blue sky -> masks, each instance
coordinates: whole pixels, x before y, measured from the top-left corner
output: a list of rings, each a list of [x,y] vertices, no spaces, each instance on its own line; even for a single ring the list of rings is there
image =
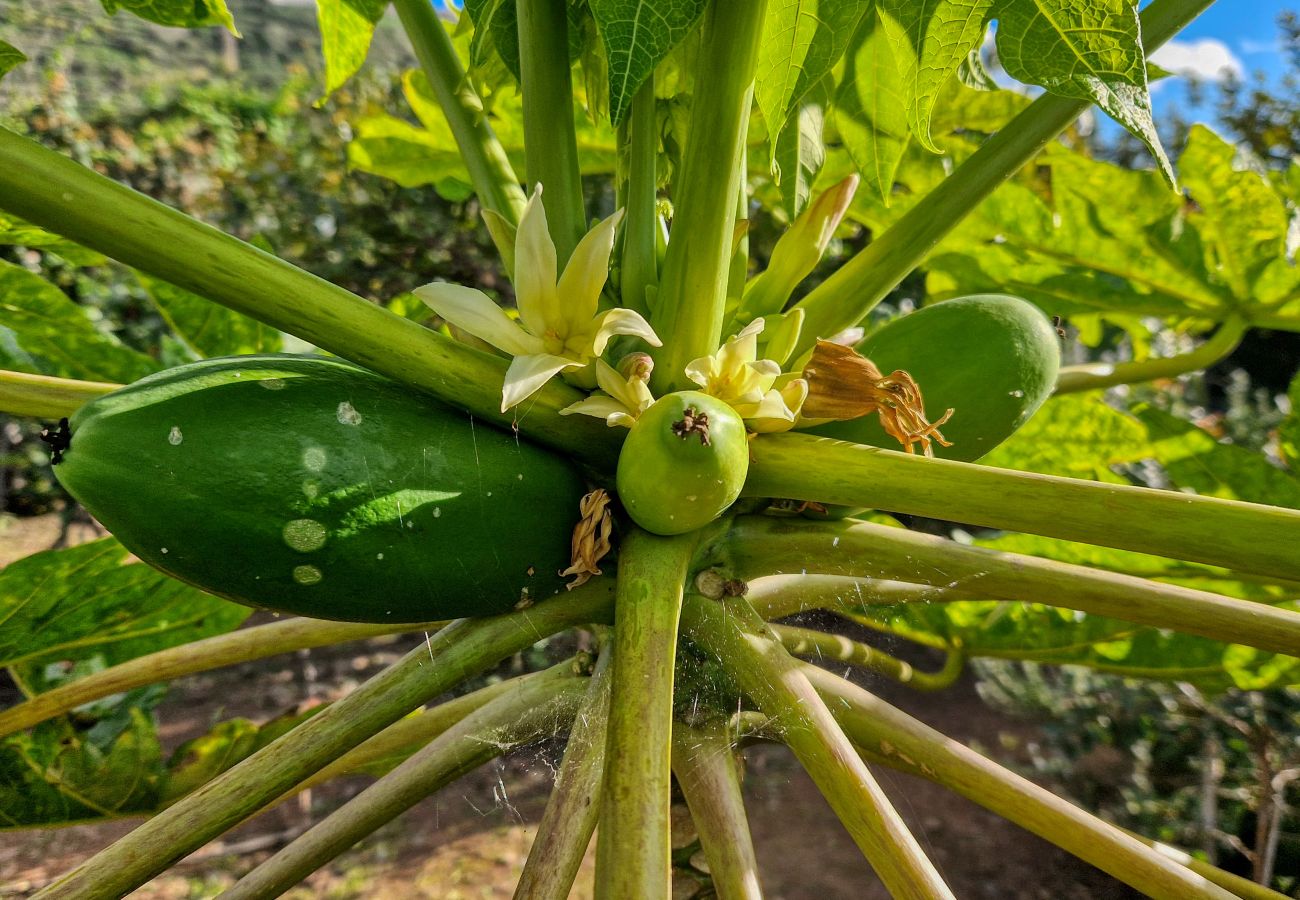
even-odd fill
[[[1300,11],[1300,0],[1218,0],[1170,43],[1153,54],[1154,60],[1166,68],[1182,73],[1196,72],[1204,81],[1218,79],[1225,67],[1248,78],[1258,71],[1264,71],[1274,83],[1286,69],[1277,22],[1278,16],[1287,9]],[[1179,85],[1172,83],[1158,86],[1152,98],[1158,116],[1162,106],[1175,102],[1188,113],[1184,92]]]

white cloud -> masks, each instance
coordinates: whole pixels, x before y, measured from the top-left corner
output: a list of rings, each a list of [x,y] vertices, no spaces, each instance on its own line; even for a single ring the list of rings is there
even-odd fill
[[[1230,76],[1241,78],[1245,71],[1243,64],[1223,42],[1211,37],[1192,41],[1172,41],[1159,48],[1149,57],[1152,62],[1174,73],[1209,81],[1220,81]]]

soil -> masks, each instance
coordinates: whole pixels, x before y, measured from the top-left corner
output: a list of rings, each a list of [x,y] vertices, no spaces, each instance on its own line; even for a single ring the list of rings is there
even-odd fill
[[[300,898],[436,898],[440,900],[510,897],[536,828],[562,748],[558,744],[529,749],[489,765],[427,799],[285,896]],[[936,785],[876,767],[875,774],[956,895],[965,898],[1116,900],[1141,896],[1083,862]],[[745,795],[766,898],[770,900],[874,900],[888,895],[811,781],[784,747],[762,745],[746,751]],[[342,695],[424,638],[408,635],[309,651],[187,678],[174,683],[158,712],[165,752],[235,715],[264,721],[282,712]],[[322,785],[254,819],[201,850],[130,896],[171,900],[212,897],[294,837],[372,782],[359,776]],[[969,674],[943,693],[923,694],[872,675],[855,673],[856,681],[960,742],[1010,761],[1036,735],[1033,725],[992,712],[980,702]],[[50,830],[6,833],[0,844],[0,897],[25,897],[134,827],[136,819]],[[0,566],[51,545],[60,534],[57,516],[0,522]],[[592,897],[593,855],[590,851],[571,897]],[[909,655],[915,666],[938,666],[923,650]],[[0,707],[17,699],[11,685],[0,683]],[[79,528],[70,536],[74,541],[93,537],[91,529]],[[894,644],[887,649],[906,657],[906,649]],[[249,624],[268,620],[258,613]]]

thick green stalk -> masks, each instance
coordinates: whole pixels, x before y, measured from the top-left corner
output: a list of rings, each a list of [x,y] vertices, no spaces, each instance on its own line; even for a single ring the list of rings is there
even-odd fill
[[[1099,389],[1121,384],[1129,384],[1174,377],[1208,368],[1229,355],[1239,344],[1248,326],[1243,320],[1234,318],[1225,322],[1212,337],[1190,352],[1176,356],[1115,363],[1089,363],[1064,367],[1060,370],[1055,390],[1057,394]]]
[[[674,723],[672,751],[674,773],[687,803],[704,851],[713,888],[719,900],[762,900],[757,863],[744,804],[732,735],[724,718],[691,725],[678,721]]]
[[[690,361],[717,351],[724,316],[742,162],[751,102],[754,75],[767,0],[712,0],[706,13],[687,142],[680,174],[674,186],[674,221],[659,286],[653,324],[665,347],[655,352],[656,364],[652,382],[656,395],[687,386],[684,369]]]
[[[574,102],[568,53],[569,44],[566,0],[518,0],[517,5],[525,146],[526,175],[530,186],[540,183],[544,186],[544,200],[550,233],[555,246],[558,264],[562,269],[586,230],[586,219],[573,113]]]
[[[653,72],[634,96],[625,125],[628,137],[626,195],[626,213],[623,222],[621,281],[622,306],[648,314],[646,290],[658,284],[657,254],[657,166],[659,135]]]
[[[501,387],[508,362],[437,334],[239,240],[100,175],[28,139],[0,127],[0,208],[130,265],[427,392],[490,421],[508,425],[516,422],[514,415],[500,413]],[[609,465],[623,436],[589,416],[559,417],[559,410],[584,396],[555,379],[532,398],[517,423],[525,434],[591,463]]]
[[[432,793],[514,746],[520,746],[567,730],[587,686],[574,673],[571,660],[533,678],[515,680],[506,692],[443,732],[420,750],[257,867],[220,896],[229,900],[260,900],[277,897],[334,858]]]
[[[1300,613],[1264,604],[1067,563],[969,545],[904,529],[862,522],[851,524],[807,523],[800,525],[783,520],[748,517],[738,520],[730,533],[732,559],[738,572],[805,570],[827,574],[870,576],[960,587],[989,599],[1039,603],[1293,655],[1300,655]]]
[[[494,683],[478,690],[452,699],[401,719],[356,747],[291,789],[290,796],[337,777],[358,772],[364,768],[402,753],[410,753],[428,743],[474,712],[482,708],[503,694],[515,689],[524,681],[544,676],[543,671]]]
[[[885,763],[935,781],[1070,852],[1151,897],[1179,900],[1202,898],[1229,898],[1233,896],[1196,874],[1148,848],[1115,827],[1089,814],[1042,788],[1009,771],[843,679],[815,666],[803,663],[801,671],[811,682],[856,744]]]
[[[759,497],[777,497],[872,508],[1131,550],[1289,579],[1300,578],[1300,511],[1181,493],[1014,471],[948,460],[934,459],[795,433],[759,436],[750,443],[751,459],[745,495]]]
[[[516,228],[525,203],[520,183],[502,146],[494,134],[482,104],[464,70],[444,26],[429,0],[393,0],[400,19],[452,133],[482,207],[496,213]],[[498,243],[498,248],[508,263],[514,254]]]
[[[1086,101],[1044,94],[991,137],[948,177],[870,244],[796,305],[806,312],[798,353],[811,348],[818,337],[828,337],[860,322],[866,314],[923,261],[933,248],[995,189],[1029,161],[1091,105]],[[1166,42],[1204,10],[1214,0],[1154,0],[1141,14],[1142,41],[1148,54]]]
[[[682,620],[685,633],[723,666],[738,688],[775,722],[783,739],[804,766],[892,895],[897,898],[949,898],[953,896],[872,775],[856,753],[797,662],[782,647],[743,597],[719,603],[692,593],[685,601]]]
[[[136,658],[59,686],[0,712],[0,737],[15,733],[92,701],[148,685],[169,681],[183,676],[299,650],[390,634],[442,628],[447,622],[434,622],[421,625],[364,624],[333,622],[304,618],[289,619],[214,636]]]
[[[764,619],[777,619],[814,609],[844,610],[865,605],[889,605],[914,602],[932,603],[979,599],[979,595],[929,585],[870,578],[809,573],[794,575],[771,575],[758,577],[748,583],[747,598]]]
[[[964,666],[964,656],[958,651],[948,651],[943,667],[935,672],[918,671],[911,664],[864,644],[839,635],[794,626],[774,624],[767,626],[789,653],[796,656],[841,662],[863,668],[920,691],[937,691],[950,687],[962,673]]]
[[[598,579],[566,595],[519,612],[484,619],[456,621],[346,697],[208,783],[64,875],[37,895],[46,898],[94,898],[124,895],[271,802],[298,783],[424,703],[477,672],[551,634],[580,624],[609,618],[612,591],[607,579]]]
[[[669,811],[671,774],[670,763],[675,654],[684,583],[697,541],[693,534],[664,539],[636,529],[621,544],[617,582],[613,657],[611,665],[612,696],[606,741],[606,763],[597,846],[596,896],[602,900],[662,900],[667,897],[670,873]]]
[[[564,900],[568,898],[595,829],[600,807],[593,799],[599,796],[604,772],[606,736],[611,697],[609,667],[611,642],[605,640],[582,705],[576,714],[562,761],[544,813],[536,828],[536,836],[514,893],[515,900]]]
[[[84,403],[120,387],[114,383],[85,381],[19,372],[0,370],[0,413],[11,415],[53,419],[69,416]]]

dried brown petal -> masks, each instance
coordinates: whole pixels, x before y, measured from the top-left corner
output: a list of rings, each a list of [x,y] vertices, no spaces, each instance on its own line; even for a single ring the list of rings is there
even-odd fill
[[[559,573],[561,577],[576,576],[566,586],[570,590],[587,582],[592,576],[603,574],[597,563],[611,550],[612,516],[609,507],[611,501],[608,493],[602,489],[597,489],[585,495],[580,502],[581,519],[574,529],[571,541],[571,565]]]
[[[905,370],[896,370],[886,376],[868,359],[851,348],[819,339],[803,374],[810,388],[801,412],[804,417],[812,419],[852,419],[875,412],[879,414],[883,429],[902,445],[908,453],[913,453],[915,444],[920,444],[924,455],[933,456],[931,441],[946,447],[951,445],[937,429],[951,417],[955,410],[949,409],[934,424],[927,421],[921,389]]]

